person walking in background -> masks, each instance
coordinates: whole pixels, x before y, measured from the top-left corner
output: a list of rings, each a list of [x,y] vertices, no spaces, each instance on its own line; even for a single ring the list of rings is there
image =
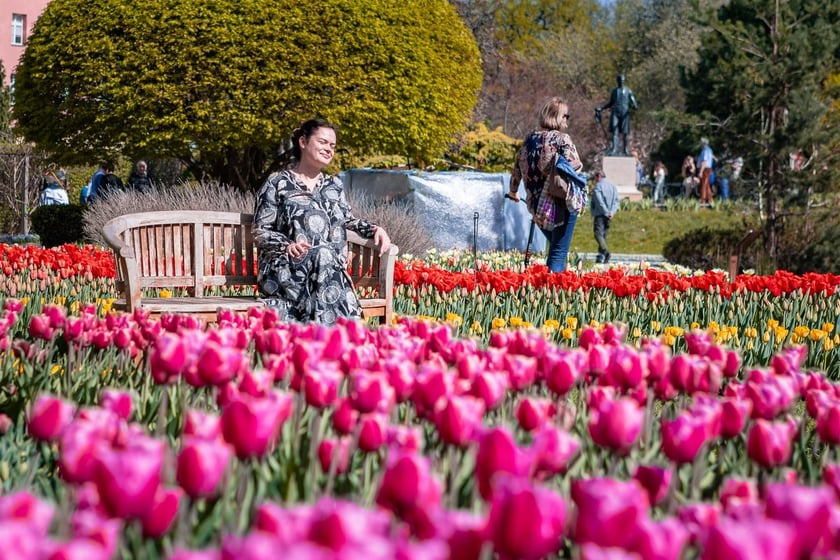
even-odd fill
[[[549,243],[546,264],[552,272],[562,272],[566,268],[568,253],[578,215],[586,205],[586,180],[580,173],[582,166],[576,147],[566,130],[570,119],[568,102],[555,96],[546,102],[539,113],[539,128],[527,135],[512,168],[508,197],[515,201],[520,201],[518,194],[520,182],[524,182],[527,195],[528,208],[535,224],[539,227]],[[548,194],[547,181],[552,175],[552,165],[568,184],[569,193],[564,201]]]
[[[697,157],[696,163],[697,171],[699,177],[700,199],[701,204],[708,205],[709,207],[713,206],[711,184],[712,186],[712,177],[714,162],[714,154],[709,144],[709,140],[705,137],[701,139],[701,150]]]
[[[150,192],[154,188],[154,184],[148,173],[148,167],[146,161],[141,160],[136,163],[135,168],[130,175],[127,183],[129,189],[144,193]]]
[[[103,171],[104,173],[99,182],[96,195],[98,197],[104,197],[114,193],[114,192],[124,190],[124,185],[122,181],[114,172],[114,164],[108,161],[103,167]]]
[[[596,181],[591,200],[591,209],[593,220],[594,237],[598,245],[598,254],[596,258],[596,263],[608,263],[611,255],[608,249],[607,236],[612,219],[619,209],[619,200],[617,188],[607,180],[603,171],[598,170],[593,177]]]
[[[257,193],[253,232],[258,254],[258,271],[257,282],[261,299],[267,306],[277,310],[283,320],[312,321],[327,325],[335,324],[338,317],[361,318],[361,310],[346,264],[346,228],[366,238],[373,238],[383,254],[390,246],[389,236],[382,227],[354,217],[347,201],[340,178],[321,172],[334,158],[336,143],[336,131],[333,125],[322,119],[312,119],[303,123],[292,135],[292,166],[269,176]]]
[[[107,166],[107,162],[103,160],[100,163],[99,167],[92,176],[88,184],[87,194],[84,199],[84,203],[89,204],[93,202],[99,195],[99,191],[100,183],[105,174],[104,168]]]

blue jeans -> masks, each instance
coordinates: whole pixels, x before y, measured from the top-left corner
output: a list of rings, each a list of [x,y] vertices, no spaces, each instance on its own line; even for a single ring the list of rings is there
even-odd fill
[[[541,229],[549,244],[547,255],[546,264],[552,272],[561,272],[565,270],[567,262],[568,253],[578,215],[565,211],[565,223],[549,231]]]

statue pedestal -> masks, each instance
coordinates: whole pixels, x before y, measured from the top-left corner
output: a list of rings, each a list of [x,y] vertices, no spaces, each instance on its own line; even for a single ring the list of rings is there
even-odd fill
[[[636,179],[637,180],[635,161],[634,157],[627,157],[605,156],[602,164],[607,180],[615,185],[620,199],[626,198],[632,201],[640,201],[643,197],[643,193],[637,189]]]

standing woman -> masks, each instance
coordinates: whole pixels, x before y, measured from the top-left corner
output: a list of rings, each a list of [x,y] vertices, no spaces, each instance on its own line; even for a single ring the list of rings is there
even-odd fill
[[[321,172],[332,160],[336,146],[336,129],[327,120],[313,119],[303,123],[292,135],[292,162],[288,168],[269,176],[257,194],[254,224],[254,235],[258,253],[258,285],[262,300],[270,307],[277,309],[282,319],[333,325],[338,317],[361,318],[361,311],[346,265],[346,227],[366,238],[373,238],[384,254],[391,242],[383,228],[354,217],[347,202],[341,181],[337,177]]]
[[[585,178],[579,175],[582,165],[576,148],[566,131],[570,118],[568,105],[562,98],[553,97],[543,106],[539,114],[539,128],[527,136],[514,164],[509,189],[509,198],[519,202],[518,190],[520,181],[524,180],[529,211],[535,224],[540,227],[549,244],[546,264],[553,273],[565,271],[568,252],[578,215],[586,205]],[[558,155],[558,173],[563,173],[568,182],[570,193],[566,201],[549,195],[545,186],[550,173],[555,154]]]

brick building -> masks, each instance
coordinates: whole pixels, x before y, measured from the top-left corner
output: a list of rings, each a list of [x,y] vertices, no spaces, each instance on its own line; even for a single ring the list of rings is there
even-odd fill
[[[10,84],[21,56],[25,48],[28,38],[36,21],[47,5],[50,0],[0,0],[0,60],[5,71],[5,85]]]

